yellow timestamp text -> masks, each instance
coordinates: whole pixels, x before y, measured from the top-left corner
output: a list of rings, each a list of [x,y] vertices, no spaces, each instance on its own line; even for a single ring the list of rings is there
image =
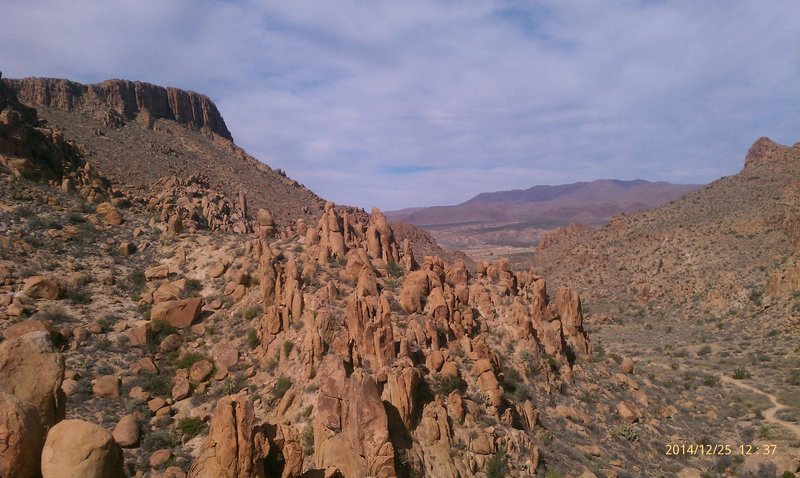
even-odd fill
[[[762,444],[758,445],[752,444],[741,444],[737,445],[723,444],[682,443],[680,444],[670,444],[666,445],[665,455],[670,456],[693,455],[691,456],[710,455],[741,455],[745,456],[754,455],[774,455],[777,449],[777,445],[773,444]]]

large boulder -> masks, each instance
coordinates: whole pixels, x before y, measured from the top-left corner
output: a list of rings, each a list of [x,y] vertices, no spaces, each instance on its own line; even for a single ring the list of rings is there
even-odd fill
[[[121,448],[114,440],[111,433],[99,426],[82,420],[63,420],[53,427],[49,432],[42,451],[41,468],[43,478],[79,477],[84,478],[125,478],[123,456]]]
[[[181,329],[189,327],[195,319],[199,316],[202,309],[203,301],[201,297],[187,299],[167,301],[156,304],[151,310],[151,320],[165,320],[174,327]]]
[[[44,440],[44,432],[37,410],[30,404],[4,392],[0,392],[0,476],[6,478],[27,478],[39,475],[41,450]]]
[[[342,358],[327,354],[320,368],[319,376],[324,377],[321,385],[317,413],[314,420],[314,463],[320,467],[337,467],[345,477],[371,476],[378,478],[387,478],[397,476],[394,464],[394,448],[389,440],[387,415],[375,381],[361,369],[357,369],[347,378]]]
[[[259,427],[255,425],[255,418],[252,404],[247,396],[240,395],[225,397],[219,400],[210,424],[209,434],[204,443],[197,458],[193,463],[188,473],[188,478],[264,478],[264,461],[269,451],[269,445]]]
[[[64,417],[66,398],[61,388],[64,377],[65,366],[62,354],[54,349],[46,332],[34,332],[0,343],[0,390],[11,394],[20,399],[30,403],[39,412],[40,420],[44,428],[48,429]]]
[[[52,278],[44,276],[32,276],[25,280],[23,285],[22,292],[26,295],[33,298],[57,300],[61,291],[58,282]]]

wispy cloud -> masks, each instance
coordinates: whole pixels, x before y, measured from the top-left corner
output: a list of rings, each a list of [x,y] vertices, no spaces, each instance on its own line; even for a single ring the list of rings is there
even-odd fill
[[[6,76],[60,76],[88,82],[121,76],[206,92],[217,102],[237,143],[272,166],[282,169],[323,196],[342,203],[389,208],[460,202],[482,191],[605,178],[703,182],[738,171],[748,145],[762,134],[788,144],[800,139],[800,27],[800,5],[795,0],[710,2],[594,1],[581,2],[492,0],[480,2],[298,1],[265,3],[252,1],[28,2],[0,1],[0,68]]]

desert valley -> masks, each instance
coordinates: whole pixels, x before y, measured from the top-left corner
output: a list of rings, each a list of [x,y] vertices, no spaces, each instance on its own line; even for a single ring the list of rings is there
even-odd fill
[[[606,181],[528,190],[529,209],[521,191],[481,195],[461,206],[381,213],[333,203],[239,149],[213,101],[197,93],[121,79],[86,85],[61,79],[1,79],[0,84],[0,330],[0,476],[7,477],[482,477],[792,477],[800,463],[800,145],[783,146],[761,137],[742,156],[742,172],[702,186]],[[599,204],[595,195],[615,197],[616,204]]]

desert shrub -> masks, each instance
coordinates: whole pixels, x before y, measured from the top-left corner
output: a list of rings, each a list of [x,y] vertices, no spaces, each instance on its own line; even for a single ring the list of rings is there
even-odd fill
[[[486,474],[487,478],[504,478],[507,474],[507,466],[505,457],[500,452],[496,452],[487,462],[486,467]]]
[[[313,455],[314,451],[314,437],[313,428],[307,425],[303,431],[301,435],[301,442],[304,448],[304,453],[307,457]]]
[[[171,396],[172,388],[169,379],[163,375],[149,373],[145,372],[142,376],[142,387],[153,395],[156,396]]]
[[[133,269],[128,273],[127,277],[127,281],[131,288],[137,290],[143,289],[146,283],[146,277],[143,271],[139,269]]]
[[[291,387],[292,383],[291,379],[284,377],[280,377],[276,382],[273,388],[271,393],[274,398],[278,399],[282,398]]]
[[[251,320],[257,316],[261,311],[260,307],[252,307],[250,308],[249,308],[245,311],[243,316],[245,320]]]
[[[459,390],[463,390],[464,382],[458,376],[439,376],[434,378],[433,385],[433,391],[439,395],[448,395],[454,391]]]
[[[259,339],[256,332],[254,328],[249,328],[247,334],[247,345],[251,350],[257,348],[260,343]]]
[[[197,296],[203,288],[202,284],[199,280],[193,279],[186,279],[186,285],[184,291],[187,296],[192,297]]]
[[[63,296],[73,304],[78,305],[83,305],[88,304],[92,302],[92,298],[90,293],[85,289],[75,287],[71,287],[66,290]]]
[[[189,369],[194,364],[202,360],[207,360],[211,361],[209,358],[202,354],[194,352],[190,352],[182,355],[175,360],[174,366],[179,369]]]
[[[746,369],[740,368],[736,368],[732,374],[732,378],[739,380],[750,378],[750,373],[745,370]]]
[[[187,441],[205,432],[206,428],[205,422],[200,417],[186,417],[179,420],[177,424],[177,429]]]
[[[800,369],[795,369],[790,372],[789,376],[788,381],[791,385],[800,386]]]
[[[110,350],[112,346],[112,342],[107,338],[106,337],[102,337],[95,342],[95,347],[97,350],[104,351],[108,351]]]
[[[284,356],[288,358],[292,350],[294,345],[291,341],[288,340],[283,343]]]
[[[400,265],[393,261],[388,261],[387,266],[387,272],[390,276],[395,278],[400,277],[404,274],[404,269]]]
[[[631,442],[637,441],[639,437],[638,435],[638,431],[635,425],[628,423],[624,423],[619,425],[616,429],[616,434],[621,437],[622,437]]]
[[[762,292],[754,288],[755,289],[752,289],[749,295],[749,300],[754,304],[758,306],[762,306]]]
[[[142,441],[142,447],[147,451],[154,451],[156,450],[173,448],[180,443],[179,439],[167,431],[163,430],[156,430],[146,435]]]
[[[44,309],[37,314],[37,318],[42,319],[40,320],[50,321],[55,324],[59,324],[65,322],[72,321],[73,317],[62,307],[54,307],[52,308]]]
[[[709,355],[712,351],[711,347],[709,345],[705,345],[698,350],[697,353],[698,356],[704,356]]]

